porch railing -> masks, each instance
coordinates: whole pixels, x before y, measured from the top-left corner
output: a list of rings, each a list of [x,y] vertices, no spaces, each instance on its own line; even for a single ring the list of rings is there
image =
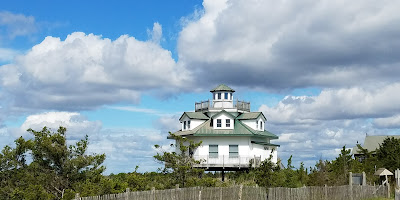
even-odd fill
[[[216,157],[207,155],[201,155],[199,156],[193,156],[194,159],[201,161],[200,164],[195,165],[195,167],[203,167],[207,168],[212,167],[219,167],[226,168],[224,167],[235,168],[244,168],[255,167],[259,167],[261,162],[261,156],[238,156],[234,157],[227,155],[220,155]]]

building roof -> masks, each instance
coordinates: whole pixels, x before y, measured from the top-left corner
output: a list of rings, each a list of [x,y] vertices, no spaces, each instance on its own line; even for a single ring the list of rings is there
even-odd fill
[[[180,118],[179,120],[181,120],[185,115],[188,116],[189,119],[199,119],[206,120],[210,118],[203,113],[201,112],[184,112]]]
[[[386,176],[391,176],[394,174],[385,168],[380,168],[373,174],[379,176],[383,176],[388,175]]]
[[[182,131],[178,131],[174,133],[173,134],[181,136],[185,136],[189,135],[196,136],[251,136],[266,137],[272,139],[278,139],[278,136],[265,130],[263,131],[258,131],[253,129],[236,119],[234,121],[234,129],[214,129],[211,125],[211,119],[210,119],[195,128],[191,130]]]
[[[236,118],[242,120],[257,119],[261,114],[264,118],[265,119],[266,119],[262,112],[251,112],[247,113],[243,113]]]
[[[369,151],[368,152],[374,151],[379,148],[379,145],[383,143],[383,142],[386,138],[393,137],[397,139],[400,139],[400,135],[382,135],[378,136],[366,136],[365,139],[364,144],[361,146],[365,149]],[[359,150],[357,146],[353,147],[353,154],[357,154],[361,153],[357,150]]]
[[[233,89],[229,87],[224,84],[220,84],[220,85],[210,91],[211,92],[222,91],[226,91],[235,92],[235,90],[233,90]]]

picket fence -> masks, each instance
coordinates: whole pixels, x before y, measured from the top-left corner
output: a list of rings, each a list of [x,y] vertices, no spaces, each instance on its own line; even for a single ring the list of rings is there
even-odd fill
[[[388,191],[386,186],[352,186],[347,185],[343,186],[331,186],[319,187],[315,186],[296,188],[269,188],[250,186],[217,187],[202,187],[182,188],[163,190],[137,191],[131,193],[128,189],[126,193],[102,195],[103,196],[81,197],[77,196],[75,200],[237,200],[317,200],[362,200],[377,197],[387,197]]]

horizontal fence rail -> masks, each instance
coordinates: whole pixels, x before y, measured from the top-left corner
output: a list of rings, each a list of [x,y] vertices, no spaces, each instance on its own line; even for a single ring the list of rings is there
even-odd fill
[[[331,186],[319,187],[315,186],[296,188],[268,188],[252,186],[215,187],[203,187],[182,188],[163,190],[137,191],[131,193],[128,189],[125,193],[86,197],[80,197],[77,194],[76,200],[361,200],[378,197],[386,197],[388,193],[387,186],[352,186],[346,185],[344,186]]]

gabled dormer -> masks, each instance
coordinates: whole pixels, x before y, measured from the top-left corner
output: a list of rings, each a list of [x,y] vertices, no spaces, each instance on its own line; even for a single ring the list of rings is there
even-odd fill
[[[212,116],[212,127],[215,129],[234,129],[234,126],[235,116],[224,110],[221,111]]]
[[[241,114],[236,118],[248,126],[255,130],[262,131],[266,130],[265,129],[265,125],[266,119],[262,112],[252,112],[248,113],[243,113]]]
[[[210,118],[203,113],[201,112],[184,112],[180,118],[179,120],[181,124],[181,130],[184,131],[188,130],[192,130]]]

